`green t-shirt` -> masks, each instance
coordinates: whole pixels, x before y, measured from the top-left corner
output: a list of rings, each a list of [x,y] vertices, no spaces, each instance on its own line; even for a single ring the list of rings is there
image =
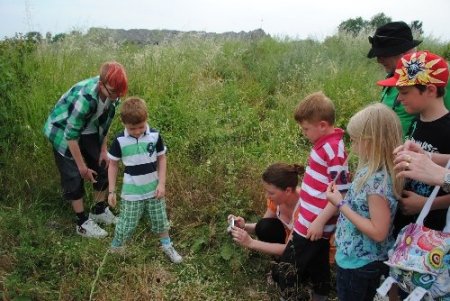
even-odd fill
[[[381,93],[381,102],[393,109],[399,118],[402,126],[403,134],[403,138],[408,131],[412,121],[417,115],[412,115],[406,112],[402,104],[397,100],[398,92],[397,88],[393,87],[384,87]],[[445,89],[446,91],[444,97],[444,103],[447,109],[450,110],[450,81]]]

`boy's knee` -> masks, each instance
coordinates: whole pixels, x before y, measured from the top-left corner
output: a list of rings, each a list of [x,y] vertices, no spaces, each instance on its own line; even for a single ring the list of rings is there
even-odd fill
[[[79,181],[73,181],[72,184],[68,183],[63,183],[63,198],[67,201],[71,202],[77,200],[82,199],[84,195],[84,187],[81,180]]]

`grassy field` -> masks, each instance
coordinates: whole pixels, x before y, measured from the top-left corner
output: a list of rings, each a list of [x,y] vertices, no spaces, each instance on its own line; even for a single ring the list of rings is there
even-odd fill
[[[226,232],[226,216],[233,212],[254,221],[266,208],[259,175],[268,164],[275,162],[304,163],[310,146],[300,134],[292,116],[295,105],[307,94],[321,89],[334,101],[337,108],[337,125],[343,128],[351,115],[364,105],[378,100],[379,90],[374,81],[385,76],[374,60],[367,59],[368,43],[366,37],[356,38],[333,36],[321,42],[310,40],[294,41],[268,38],[255,41],[183,39],[153,46],[120,45],[109,42],[99,43],[81,36],[70,36],[63,41],[53,44],[36,44],[20,38],[0,41],[0,93],[1,97],[0,126],[0,299],[7,300],[278,300],[275,288],[266,283],[270,257],[244,250],[234,245]],[[185,259],[182,265],[172,265],[159,251],[157,238],[151,235],[142,221],[125,256],[106,254],[114,227],[106,228],[111,236],[103,240],[83,239],[75,234],[74,218],[69,205],[62,202],[59,181],[50,146],[41,132],[45,119],[60,96],[73,84],[85,78],[96,75],[101,62],[112,59],[121,62],[127,69],[130,82],[129,95],[138,95],[146,100],[150,110],[150,125],[160,130],[168,147],[168,204],[172,227],[171,233],[176,246]],[[449,57],[450,45],[427,38],[421,47]],[[113,134],[122,128],[117,118],[112,127]],[[88,189],[87,205],[91,205],[92,191]]]

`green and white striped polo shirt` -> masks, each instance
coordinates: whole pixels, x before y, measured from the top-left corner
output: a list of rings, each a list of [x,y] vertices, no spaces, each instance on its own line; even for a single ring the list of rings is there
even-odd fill
[[[162,138],[157,130],[150,128],[147,123],[147,131],[137,139],[129,134],[126,129],[118,135],[113,141],[109,150],[108,155],[110,159],[115,161],[122,160],[125,167],[123,181],[121,196],[123,200],[132,201],[154,198],[156,188],[158,184],[157,157],[165,154],[167,149],[163,142]]]

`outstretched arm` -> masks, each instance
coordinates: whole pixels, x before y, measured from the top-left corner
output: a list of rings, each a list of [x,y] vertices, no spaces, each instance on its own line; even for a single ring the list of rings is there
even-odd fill
[[[116,182],[118,170],[118,161],[114,160],[110,160],[110,163],[108,169],[108,180],[109,184],[108,191],[108,202],[110,206],[114,208],[116,205],[117,200],[116,191]]]
[[[234,241],[241,246],[253,250],[272,255],[282,255],[286,247],[286,244],[272,243],[265,242],[254,239],[244,230],[237,227],[234,227],[231,232]]]
[[[412,215],[420,213],[427,199],[427,198],[417,194],[411,191],[403,190],[402,197],[399,201],[399,208],[403,214],[408,215]],[[431,207],[431,210],[446,209],[450,206],[450,194],[440,196],[436,197]]]
[[[228,221],[232,218],[236,219],[235,220],[235,226],[237,226],[239,228],[243,229],[247,232],[251,234],[255,233],[255,231],[256,223],[246,223],[244,218],[230,214],[227,219]],[[276,213],[269,209],[268,208],[263,216],[263,218],[267,218],[276,217]]]
[[[157,157],[157,161],[158,179],[158,185],[156,189],[156,193],[155,197],[158,199],[163,198],[165,195],[166,176],[167,172],[167,159],[165,154],[164,154]]]
[[[432,161],[438,165],[443,166],[445,166],[450,159],[450,154],[444,154],[427,152],[418,144],[410,140],[407,140],[404,144],[399,146],[395,148],[394,153],[396,156],[395,162],[398,163],[402,160],[401,155],[409,154],[413,153],[422,154],[428,156]]]
[[[83,179],[90,181],[93,183],[96,183],[95,177],[97,174],[95,171],[89,168],[88,167],[84,161],[78,142],[78,140],[67,140],[68,147],[77,166],[80,174]]]
[[[449,170],[433,162],[427,155],[410,151],[399,151],[394,161],[395,165],[396,164],[394,168],[397,172],[397,177],[403,177],[417,180],[426,183],[430,185],[442,185],[444,182],[444,176]],[[448,158],[450,158],[450,155],[444,155]],[[433,158],[438,156],[433,154]],[[445,162],[443,165],[447,164]]]

